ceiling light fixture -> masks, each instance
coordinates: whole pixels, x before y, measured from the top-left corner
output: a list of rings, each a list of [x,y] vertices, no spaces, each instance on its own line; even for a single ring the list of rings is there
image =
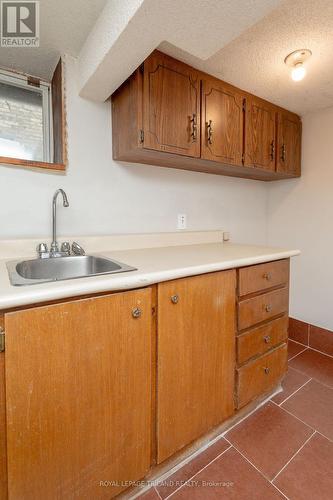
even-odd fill
[[[303,79],[306,74],[306,70],[304,66],[304,62],[313,54],[309,49],[301,49],[293,52],[288,55],[284,60],[285,64],[292,68],[291,74],[291,78],[295,81],[299,81]]]

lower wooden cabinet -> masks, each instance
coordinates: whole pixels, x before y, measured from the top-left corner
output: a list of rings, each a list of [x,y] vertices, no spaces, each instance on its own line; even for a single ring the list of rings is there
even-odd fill
[[[6,429],[6,414],[5,407],[6,403],[5,392],[5,352],[0,352],[0,500],[7,500],[7,456]],[[0,328],[4,328],[4,317],[0,312]]]
[[[0,326],[5,328],[6,348],[0,355],[0,500],[106,499],[110,499],[125,490],[131,482],[143,479],[154,464],[160,463],[231,417],[235,411],[275,387],[285,374],[287,365],[287,346],[289,260],[173,280],[139,290],[68,301],[9,312],[0,312]]]
[[[288,334],[289,282],[289,258],[277,261],[240,268],[237,272],[238,280],[238,302],[237,317],[238,329],[236,342],[237,362],[236,377],[236,408],[240,409],[251,401],[273,389],[280,383],[287,370],[287,346],[286,342]]]
[[[142,478],[150,468],[151,452],[151,288],[36,308],[5,314],[6,346],[7,450],[8,454],[8,500],[37,500],[110,498],[129,486],[127,482]],[[134,318],[131,313],[135,307],[141,311],[141,317]],[[113,481],[114,487],[100,486],[102,481]]]
[[[237,408],[241,408],[252,400],[264,393],[278,384],[287,370],[287,344],[285,343],[273,350],[238,369],[237,370],[237,381],[236,385],[237,395]]]
[[[237,363],[242,364],[250,359],[259,355],[263,354],[272,348],[287,340],[288,334],[288,325],[289,319],[287,315],[281,317],[261,326],[252,329],[240,335],[238,335],[236,340],[237,344]]]
[[[233,414],[234,410],[235,325],[235,299],[236,271],[231,270],[187,278],[158,284],[158,314],[157,425],[157,462],[161,462]]]

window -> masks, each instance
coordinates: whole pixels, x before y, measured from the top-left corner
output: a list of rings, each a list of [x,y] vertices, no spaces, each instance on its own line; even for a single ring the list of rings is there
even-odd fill
[[[50,84],[18,74],[7,71],[0,70],[0,157],[15,158],[40,162],[52,162],[53,154],[52,125],[52,112],[51,89]]]

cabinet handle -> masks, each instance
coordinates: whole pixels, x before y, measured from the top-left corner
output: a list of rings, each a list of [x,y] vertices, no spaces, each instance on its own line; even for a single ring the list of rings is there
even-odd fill
[[[192,130],[191,133],[192,142],[196,142],[197,140],[197,116],[194,112],[192,115],[192,118],[190,119],[191,125]]]
[[[271,342],[271,337],[268,335],[267,335],[263,337],[265,343],[267,344]]]
[[[173,304],[177,304],[179,301],[179,296],[176,294],[171,296],[171,301]]]
[[[207,141],[211,146],[212,142],[213,131],[212,124],[212,119],[211,121],[210,119],[208,123],[206,123],[207,129]]]
[[[141,317],[142,313],[142,310],[141,309],[136,307],[132,309],[132,317],[136,319]]]
[[[268,281],[270,281],[272,278],[272,274],[268,272],[265,272],[263,276],[265,280],[266,279]]]
[[[270,156],[272,161],[274,160],[275,156],[275,142],[276,141],[272,140],[271,145],[271,149]]]
[[[269,367],[265,367],[264,370],[264,371],[267,376],[270,372],[270,368]]]
[[[285,144],[283,144],[281,150],[281,159],[284,163],[286,159],[286,148]]]
[[[265,311],[267,312],[271,312],[272,310],[272,305],[271,304],[267,304],[265,307]]]

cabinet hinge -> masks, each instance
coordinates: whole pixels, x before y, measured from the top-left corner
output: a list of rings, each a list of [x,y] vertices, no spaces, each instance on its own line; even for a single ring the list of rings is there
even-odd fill
[[[246,100],[244,97],[243,101],[242,106],[244,113],[246,110]]]
[[[142,129],[140,129],[139,134],[139,142],[142,143],[144,142],[144,130]]]
[[[241,157],[242,162],[243,166],[245,162],[245,155],[246,154],[242,153],[242,159]]]
[[[140,72],[143,74],[144,72],[144,63],[142,63],[139,67]]]
[[[3,328],[4,327],[0,327],[0,352],[6,351],[5,350],[5,332]]]

